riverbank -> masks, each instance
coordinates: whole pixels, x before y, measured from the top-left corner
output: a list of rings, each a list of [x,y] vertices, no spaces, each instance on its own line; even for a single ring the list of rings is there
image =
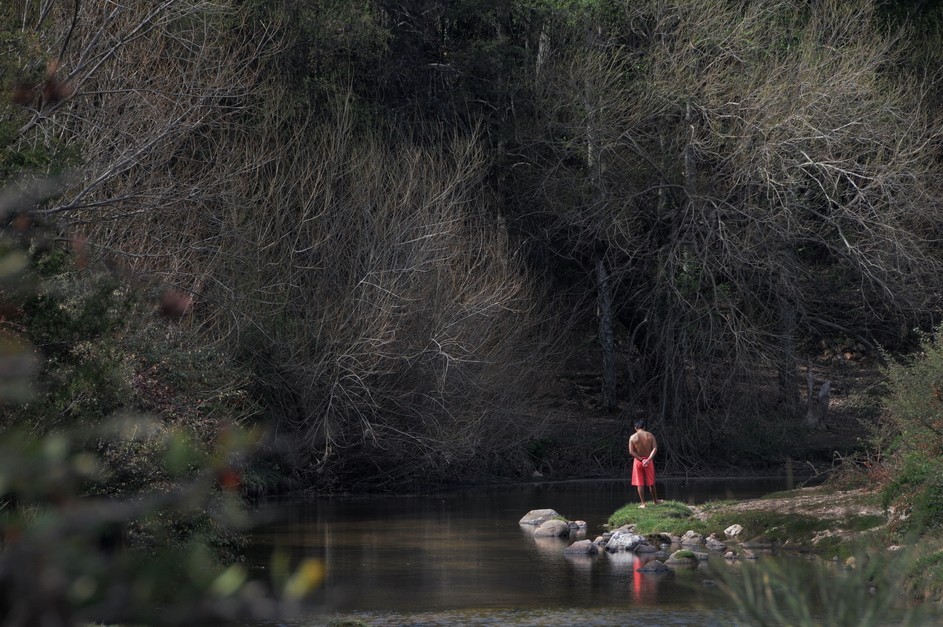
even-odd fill
[[[690,530],[706,538],[712,535],[729,542],[724,531],[735,525],[740,527],[735,542],[762,548],[773,548],[815,553],[828,558],[850,556],[861,543],[886,540],[892,515],[881,508],[878,496],[863,489],[836,491],[824,485],[778,493],[763,498],[738,501],[720,501],[697,505],[668,502],[641,510],[633,502],[616,511],[608,520],[611,529],[632,523],[642,533],[665,532],[680,536]]]
[[[831,484],[780,492],[754,499],[707,502],[701,506],[668,502],[642,509],[632,502],[613,513],[608,522],[610,530],[632,524],[639,534],[662,538],[668,536],[680,541],[687,536],[689,546],[703,546],[726,552],[728,559],[753,558],[756,552],[790,552],[837,563],[846,568],[853,569],[875,557],[892,562],[901,573],[901,587],[911,598],[943,602],[943,536],[937,533],[904,535],[902,522],[908,519],[908,513],[883,506],[881,493],[865,487],[838,490]]]

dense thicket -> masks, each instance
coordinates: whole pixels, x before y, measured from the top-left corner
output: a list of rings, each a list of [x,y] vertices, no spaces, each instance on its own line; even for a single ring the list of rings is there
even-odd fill
[[[4,117],[4,172],[71,170],[63,192],[34,213],[112,264],[174,289],[197,341],[224,351],[252,373],[251,394],[299,486],[395,485],[482,470],[520,471],[515,458],[542,431],[540,396],[558,368],[547,346],[563,347],[555,315],[596,329],[603,412],[646,412],[663,438],[668,461],[688,466],[718,455],[766,457],[802,419],[800,381],[813,345],[907,346],[913,328],[930,326],[939,312],[940,200],[938,81],[926,62],[938,16],[932,3],[821,2],[461,0],[266,2],[65,3],[24,1],[5,13],[7,86],[25,106]]]
[[[374,486],[421,477],[430,480],[467,470],[480,474],[491,464],[509,467],[508,450],[520,449],[541,425],[529,402],[545,383],[551,322],[502,226],[492,219],[492,201],[480,183],[487,165],[477,134],[420,128],[412,137],[359,118],[349,97],[320,92],[323,111],[300,107],[281,62],[283,13],[198,2],[137,3],[111,8],[83,2],[74,14],[55,2],[46,16],[36,5],[30,35],[51,54],[61,49],[57,80],[69,88],[71,97],[51,102],[36,92],[12,142],[15,150],[62,143],[78,152],[75,174],[55,201],[33,212],[135,276],[162,283],[193,308],[194,336],[207,345],[224,349],[253,372],[253,391],[265,410],[256,419],[268,426],[291,474],[323,488],[364,479]]]
[[[842,334],[868,345],[900,345],[901,329],[929,321],[938,308],[941,179],[937,161],[940,124],[924,99],[925,81],[902,68],[903,40],[882,32],[868,3],[822,2],[800,11],[794,2],[732,3],[678,3],[657,1],[612,7],[606,15],[593,11],[557,35],[564,42],[548,53],[535,120],[516,171],[525,174],[527,197],[542,199],[545,228],[556,234],[556,250],[580,261],[588,277],[594,268],[599,302],[600,332],[603,344],[617,321],[627,329],[641,368],[632,373],[632,399],[646,406],[673,443],[675,455],[692,460],[715,447],[729,454],[761,433],[774,437],[796,426],[800,371],[813,341]],[[731,440],[730,434],[746,430],[746,441]]]
[[[334,40],[361,107],[390,126],[444,125],[466,130],[480,120],[494,161],[485,183],[497,192],[499,207],[533,274],[549,281],[583,320],[598,327],[602,400],[609,411],[644,410],[666,434],[673,460],[688,464],[716,451],[758,459],[771,455],[804,413],[799,404],[808,357],[822,347],[906,348],[913,342],[912,328],[929,326],[939,313],[939,255],[938,80],[932,72],[939,8],[931,3],[653,2],[382,2],[355,11],[357,30]],[[356,48],[349,45],[367,32],[381,45]],[[302,76],[315,65],[299,61],[295,68]],[[759,434],[771,449],[755,447]]]

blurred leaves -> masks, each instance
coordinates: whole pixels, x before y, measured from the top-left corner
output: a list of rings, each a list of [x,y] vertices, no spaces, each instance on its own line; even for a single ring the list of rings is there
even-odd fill
[[[33,378],[37,372],[38,361],[31,345],[15,335],[4,329],[0,328],[0,403],[7,402],[25,402],[33,395]]]
[[[239,370],[222,368],[196,375],[197,369],[206,367],[211,351],[179,350],[180,335],[148,305],[146,286],[126,283],[105,270],[92,268],[83,251],[65,241],[65,248],[30,245],[45,234],[10,235],[28,220],[14,220],[0,232],[0,623],[66,625],[82,622],[145,622],[149,624],[203,624],[228,621],[237,617],[268,618],[283,614],[323,581],[323,565],[308,563],[282,576],[276,589],[284,592],[284,602],[268,592],[269,586],[250,580],[248,569],[236,560],[242,532],[251,522],[240,494],[242,469],[263,434],[234,424],[252,410],[238,388]],[[170,383],[164,378],[169,371],[182,375]],[[158,411],[146,414],[144,405]]]
[[[298,600],[303,598],[315,590],[322,583],[325,574],[325,570],[323,562],[317,559],[310,558],[302,561],[295,573],[288,580],[284,589],[284,595],[287,599]]]

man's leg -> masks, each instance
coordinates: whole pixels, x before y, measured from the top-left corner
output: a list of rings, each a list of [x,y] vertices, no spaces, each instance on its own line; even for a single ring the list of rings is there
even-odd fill
[[[641,508],[645,508],[646,506],[644,494],[644,486],[642,485],[638,485],[637,487],[638,493],[641,503],[639,507]]]
[[[659,502],[657,498],[656,488],[654,482],[650,487],[650,488],[652,499],[653,504],[659,504]]]

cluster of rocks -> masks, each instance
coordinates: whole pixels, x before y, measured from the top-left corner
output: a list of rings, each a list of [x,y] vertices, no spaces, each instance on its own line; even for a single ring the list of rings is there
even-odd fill
[[[700,534],[690,530],[682,536],[666,533],[658,533],[645,537],[637,533],[635,525],[628,524],[592,539],[578,539],[563,550],[566,555],[595,555],[602,551],[609,553],[631,552],[644,557],[645,564],[637,570],[644,572],[661,572],[673,568],[695,566],[709,558],[710,552],[723,553],[726,560],[756,559],[755,550],[769,549],[773,544],[763,537],[740,543],[737,551],[728,547],[728,543],[738,540],[743,530],[741,525],[732,525],[724,531],[724,540],[713,534],[705,538]],[[520,526],[534,526],[533,537],[571,537],[585,534],[587,526],[584,521],[568,521],[551,508],[529,511],[520,521]],[[682,547],[669,554],[668,549],[678,546]]]

